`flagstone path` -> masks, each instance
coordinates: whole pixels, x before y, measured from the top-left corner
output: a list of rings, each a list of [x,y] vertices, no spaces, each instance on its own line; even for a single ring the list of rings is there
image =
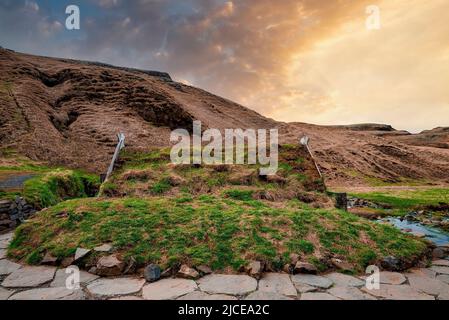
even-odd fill
[[[363,278],[336,273],[332,273],[318,276],[310,275],[291,275],[279,273],[266,273],[260,280],[244,275],[229,275],[211,274],[197,280],[191,280],[174,278],[164,279],[154,283],[147,283],[144,279],[135,277],[101,278],[83,271],[80,274],[80,289],[70,290],[65,287],[66,280],[70,275],[62,269],[58,270],[54,267],[37,267],[23,266],[8,260],[4,249],[12,238],[12,233],[0,236],[0,242],[4,247],[0,252],[0,300],[145,300],[288,300],[374,300],[378,299],[399,300],[449,300],[449,258],[434,261],[429,268],[417,268],[404,273],[380,272],[380,289],[367,290]]]

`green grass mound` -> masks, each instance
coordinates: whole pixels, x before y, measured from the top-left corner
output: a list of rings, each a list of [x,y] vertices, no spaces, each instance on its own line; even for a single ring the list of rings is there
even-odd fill
[[[279,270],[288,262],[290,253],[300,254],[303,260],[314,263],[322,272],[330,267],[330,258],[335,257],[351,264],[354,272],[361,272],[367,266],[386,256],[408,259],[421,255],[426,248],[426,244],[421,240],[405,234],[390,226],[373,223],[346,212],[335,210],[314,209],[297,200],[286,201],[283,206],[267,201],[253,200],[251,191],[229,190],[219,195],[204,195],[194,196],[186,194],[171,198],[163,197],[154,197],[146,199],[125,198],[115,199],[85,199],[69,200],[41,212],[28,222],[18,228],[8,251],[8,256],[36,265],[47,252],[61,259],[72,256],[78,247],[91,248],[106,243],[112,243],[124,260],[134,258],[138,264],[155,263],[163,267],[174,266],[184,263],[194,266],[205,264],[216,270],[237,270],[251,260],[260,260],[266,262],[275,270]]]
[[[99,187],[99,177],[89,174],[84,173],[79,171],[62,169],[56,169],[43,174],[42,174],[25,182],[23,192],[23,196],[29,204],[38,209],[49,207],[67,199],[88,197],[89,196],[94,196]]]

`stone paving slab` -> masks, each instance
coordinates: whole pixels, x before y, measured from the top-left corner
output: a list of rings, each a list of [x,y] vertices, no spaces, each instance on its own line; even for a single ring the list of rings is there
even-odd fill
[[[298,274],[291,277],[292,280],[295,285],[298,284],[304,284],[315,287],[326,289],[330,288],[333,284],[333,282],[331,279],[321,276],[302,274]]]
[[[338,287],[333,287],[326,291],[331,295],[343,300],[376,300],[374,297],[368,294],[363,292],[359,289],[355,287],[342,287],[336,286]]]
[[[263,277],[259,282],[259,291],[264,292],[271,292],[290,297],[297,298],[297,291],[292,282],[288,274],[270,273],[266,273]]]
[[[335,286],[346,287],[344,286],[353,287],[360,287],[365,286],[366,282],[358,278],[340,273],[335,272],[325,275],[325,277],[330,279],[334,284]]]
[[[193,280],[181,279],[164,279],[154,283],[147,284],[143,289],[142,295],[144,299],[149,300],[173,300],[192,292],[198,289],[197,284]]]
[[[226,294],[239,296],[244,295],[253,291],[257,290],[257,281],[253,278],[246,275],[217,275],[209,275],[199,280],[198,281],[199,286],[202,291],[210,293],[221,294]]]
[[[364,292],[379,298],[390,300],[434,300],[433,296],[420,292],[414,289],[408,285],[395,285],[381,284],[379,290],[373,289],[374,290],[369,290],[365,288],[360,289]]]
[[[311,286],[306,284],[298,283],[294,283],[294,285],[298,292],[301,293],[313,292],[318,290],[318,288],[316,287]]]
[[[70,290],[64,287],[62,288],[41,288],[24,291],[18,293],[11,296],[9,300],[85,300],[85,295],[82,290]]]
[[[15,291],[5,289],[0,287],[0,301],[7,300],[14,292]]]
[[[6,258],[7,253],[6,249],[0,249],[0,260]]]
[[[439,266],[432,266],[430,269],[434,271],[438,274],[444,274],[449,275],[449,267]]]
[[[190,293],[189,293],[177,299],[178,300],[188,300],[192,301],[199,300],[238,300],[236,297],[228,295],[220,294],[209,294],[199,291],[195,291]]]
[[[437,260],[432,262],[432,265],[435,266],[444,266],[449,267],[449,260],[443,259],[441,260]]]
[[[109,300],[118,301],[138,301],[143,300],[143,298],[136,296],[120,296],[122,297],[118,297],[109,299]]]
[[[96,280],[87,285],[87,290],[93,295],[100,298],[104,298],[117,296],[124,295],[131,295],[140,292],[146,280],[134,278],[125,277],[123,278],[103,278]]]
[[[248,295],[245,299],[246,300],[293,300],[295,300],[290,297],[288,297],[277,292],[273,292],[263,291],[258,290],[258,291],[252,293]]]
[[[50,286],[53,287],[66,287],[66,282],[67,278],[72,276],[72,273],[66,273],[66,269],[58,269],[56,273],[54,280],[51,282]],[[80,285],[85,285],[99,278],[99,276],[91,274],[85,271],[80,270]]]
[[[407,275],[408,280],[411,287],[419,291],[435,296],[447,292],[449,293],[449,285],[435,278],[430,278],[422,272],[418,270],[415,270]]]
[[[447,284],[449,284],[449,275],[439,275],[435,278],[438,280],[443,282]]]
[[[31,288],[40,286],[53,280],[57,268],[52,267],[40,266],[35,267],[24,267],[17,270],[12,273],[3,281],[2,286],[6,288]]]
[[[1,234],[0,237],[0,241],[5,241],[3,240],[12,241],[14,234],[14,232],[8,232],[10,233]]]
[[[21,265],[17,264],[6,259],[2,259],[4,260],[0,260],[0,276],[3,276],[8,275],[21,268]]]
[[[383,284],[400,285],[406,282],[407,281],[406,277],[402,274],[397,272],[393,272],[383,271],[385,272],[380,272],[380,283]]]
[[[335,297],[328,293],[314,292],[310,293],[306,293],[302,294],[300,300],[341,300],[336,297]]]

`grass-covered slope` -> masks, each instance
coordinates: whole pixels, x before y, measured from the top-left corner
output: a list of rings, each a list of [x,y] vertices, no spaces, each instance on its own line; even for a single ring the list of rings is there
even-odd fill
[[[144,153],[128,152],[122,154],[120,165],[109,181],[103,187],[101,198],[68,200],[41,212],[17,229],[15,238],[9,249],[9,256],[33,264],[39,263],[47,252],[61,259],[73,255],[77,247],[90,248],[106,243],[112,243],[119,255],[126,260],[134,260],[140,265],[155,263],[163,267],[176,266],[183,263],[193,266],[208,265],[216,270],[237,270],[252,260],[264,261],[274,270],[279,270],[288,262],[290,253],[300,254],[302,260],[313,263],[322,271],[332,267],[331,258],[338,258],[349,264],[354,272],[361,272],[366,265],[373,263],[386,256],[393,256],[407,260],[413,260],[425,251],[426,245],[423,241],[403,233],[391,227],[371,222],[346,212],[333,209],[333,201],[326,195],[324,186],[304,149],[292,146],[283,146],[280,150],[280,169],[277,176],[269,178],[258,177],[258,166],[211,166],[171,165],[168,150],[156,150]]]
[[[73,255],[77,247],[90,248],[106,243],[112,243],[124,258],[133,258],[141,265],[152,262],[165,267],[186,263],[193,266],[205,264],[215,269],[225,270],[229,267],[237,270],[251,260],[265,261],[275,269],[281,269],[289,260],[289,253],[301,254],[303,260],[311,262],[321,270],[329,269],[331,256],[352,264],[354,271],[362,271],[365,266],[390,255],[400,258],[410,259],[420,255],[426,246],[422,241],[408,236],[389,226],[373,223],[340,210],[313,209],[296,200],[286,202],[282,205],[252,199],[246,192],[234,190],[219,196],[203,195],[193,198],[189,196],[170,198],[135,199],[131,198],[115,199],[84,199],[67,201],[42,212],[31,221],[19,227],[9,251],[10,256],[37,264],[47,251],[60,259]]]

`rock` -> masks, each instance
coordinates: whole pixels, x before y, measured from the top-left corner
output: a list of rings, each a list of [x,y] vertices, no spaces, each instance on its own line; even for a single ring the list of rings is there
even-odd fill
[[[284,272],[288,274],[292,274],[293,272],[293,270],[292,265],[288,264],[285,264],[282,270]]]
[[[340,273],[333,273],[325,275],[325,277],[330,279],[335,285],[335,286],[346,287],[361,287],[365,285],[365,281],[362,280],[358,278]]]
[[[263,269],[261,262],[257,261],[253,261],[249,263],[249,264],[246,268],[246,273],[247,271],[248,275],[256,279],[260,279],[262,275]]]
[[[215,294],[244,295],[257,289],[257,281],[253,278],[246,275],[217,275],[213,274],[205,277],[199,280],[198,283],[201,290],[206,292]]]
[[[144,268],[144,275],[145,279],[149,282],[154,282],[160,279],[161,277],[161,270],[159,266],[154,264],[151,264]]]
[[[21,265],[15,263],[5,259],[1,260],[0,261],[0,276],[3,276],[8,275],[21,268]]]
[[[445,292],[449,292],[449,285],[435,278],[431,278],[427,277],[424,273],[418,270],[415,270],[410,273],[406,275],[409,281],[410,286],[415,289],[422,292],[432,295],[437,295],[441,294]]]
[[[300,258],[300,255],[293,253],[292,252],[289,256],[290,260],[290,264],[292,265],[296,265],[298,262]]]
[[[339,300],[339,299],[327,293],[313,292],[311,293],[306,293],[302,294],[300,300],[320,300],[318,301],[325,300]]]
[[[18,269],[12,273],[3,281],[2,286],[6,288],[30,288],[39,286],[49,282],[53,280],[57,268],[42,266],[38,266],[36,267],[25,267]]]
[[[365,287],[361,289],[362,291],[379,298],[390,300],[434,300],[434,297],[418,291],[414,289],[408,285],[392,285],[384,284],[380,285],[380,289],[376,289],[370,290]]]
[[[33,301],[40,300],[84,300],[85,296],[82,290],[70,290],[64,287],[59,287],[55,288],[41,288],[24,291],[18,293],[10,297],[9,300],[29,300]]]
[[[330,288],[333,284],[333,281],[327,278],[321,276],[311,275],[295,275],[291,277],[291,278],[294,284],[306,284],[315,287],[326,289]]]
[[[131,295],[139,292],[142,288],[146,280],[140,279],[124,277],[122,278],[117,278],[109,279],[101,278],[92,282],[87,286],[87,290],[93,295],[101,298],[108,297],[118,296],[123,295]]]
[[[449,267],[449,260],[435,260],[437,261],[433,261],[432,264],[434,266],[445,266]]]
[[[435,278],[438,280],[443,282],[447,284],[449,284],[449,275],[439,275]]]
[[[13,293],[14,295],[14,291],[5,289],[0,287],[0,301],[2,301],[7,300]]]
[[[211,267],[210,269],[209,267],[204,265],[201,265],[197,267],[197,270],[203,275],[207,275],[212,273]]]
[[[111,252],[113,248],[112,245],[108,244],[103,244],[103,245],[96,247],[93,249],[94,251],[102,253],[109,253]]]
[[[118,259],[116,255],[111,255],[109,256],[101,257],[98,261],[96,266],[97,270],[96,269],[96,274],[102,276],[116,276],[121,275],[125,267],[125,263],[122,261]]]
[[[444,248],[438,247],[432,251],[432,255],[434,259],[442,259],[446,257],[446,250]]]
[[[68,258],[64,258],[61,262],[60,266],[63,268],[67,268],[67,267],[72,265],[75,261],[76,260],[72,257],[66,257]]]
[[[2,249],[0,249],[0,260],[3,259],[7,258],[6,257],[6,250]]]
[[[412,232],[411,234],[415,236],[416,237],[421,238],[425,238],[426,236],[427,235],[421,232]]]
[[[112,298],[108,300],[115,301],[139,301],[144,300],[140,297],[134,296],[120,296],[122,297]]]
[[[51,282],[50,287],[66,287],[66,282],[67,278],[71,277],[73,274],[72,272],[66,273],[66,269],[60,269],[56,271],[56,274],[54,280]],[[81,270],[79,274],[80,276],[80,285],[85,285],[99,278],[99,277],[95,275]]]
[[[355,287],[344,287],[336,286],[336,287],[329,288],[328,293],[340,299],[345,300],[374,300],[376,299],[372,296],[363,292],[357,288]]]
[[[331,261],[334,266],[338,269],[344,271],[349,271],[353,270],[353,266],[350,264],[339,259],[333,258],[332,257]]]
[[[174,275],[174,270],[171,268],[169,268],[165,270],[161,273],[161,278],[166,278],[170,277]]]
[[[317,288],[306,284],[300,283],[294,283],[295,287],[299,293],[304,293],[317,291],[319,289]]]
[[[42,261],[41,262],[42,265],[49,265],[53,266],[57,264],[57,258],[53,256],[49,253],[47,252],[44,257]]]
[[[146,285],[143,289],[143,298],[147,300],[173,300],[192,292],[199,288],[193,280],[181,279],[164,279],[157,282]]]
[[[386,256],[388,257],[383,258],[381,262],[381,266],[384,270],[393,271],[401,271],[407,268],[405,266],[403,261],[395,257],[391,256]]]
[[[318,271],[316,267],[312,264],[305,262],[297,262],[294,268],[294,273],[313,274],[317,274]]]
[[[380,283],[384,284],[399,285],[400,285],[406,282],[406,277],[400,273],[394,272],[380,272]]]
[[[246,300],[260,301],[279,300],[293,300],[292,298],[288,297],[276,292],[267,292],[258,290],[248,295],[245,299]]]
[[[217,294],[215,294],[211,295],[200,291],[195,291],[190,293],[189,293],[177,299],[178,300],[200,301],[203,300],[237,300],[237,298],[229,295]]]
[[[279,294],[285,296],[297,298],[297,292],[291,280],[290,279],[289,275],[285,274],[273,273],[266,273],[263,277],[259,282],[259,292],[269,292]]]
[[[78,261],[85,257],[85,256],[91,252],[91,250],[89,249],[77,248],[75,254],[74,261]]]
[[[449,275],[449,267],[439,266],[432,266],[430,269],[434,271],[438,274],[444,274]]]
[[[188,279],[195,279],[199,278],[200,275],[199,274],[196,270],[186,265],[182,265],[177,273],[177,276],[181,278]]]

